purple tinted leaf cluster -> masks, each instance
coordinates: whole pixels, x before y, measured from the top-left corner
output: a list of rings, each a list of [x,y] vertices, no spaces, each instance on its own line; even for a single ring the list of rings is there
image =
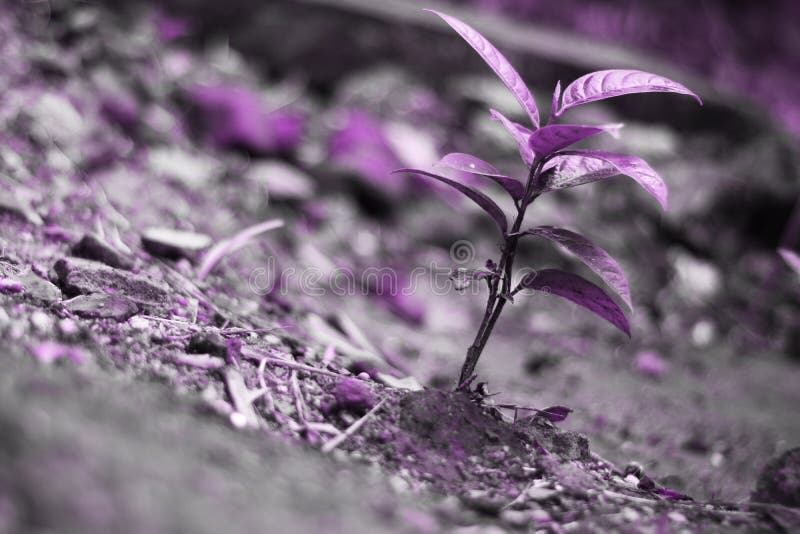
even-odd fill
[[[460,153],[447,154],[433,169],[401,169],[395,172],[413,173],[439,181],[462,193],[480,207],[494,220],[505,241],[495,277],[487,277],[490,294],[484,319],[462,369],[461,384],[469,380],[478,358],[504,305],[518,292],[528,289],[556,295],[571,301],[601,317],[630,337],[630,328],[627,318],[615,300],[594,284],[577,275],[554,269],[545,269],[528,275],[513,289],[510,281],[517,243],[522,236],[530,235],[551,241],[586,265],[632,310],[632,304],[628,282],[619,264],[605,251],[581,235],[565,229],[543,226],[520,232],[527,208],[539,195],[598,181],[619,175],[629,176],[658,201],[663,209],[667,210],[667,187],[657,172],[644,161],[634,156],[603,151],[572,148],[576,143],[605,132],[616,137],[623,124],[589,125],[552,123],[572,108],[600,100],[636,93],[666,92],[692,96],[702,105],[699,96],[677,82],[655,74],[637,70],[603,70],[581,76],[561,91],[561,82],[557,83],[553,94],[548,122],[541,127],[538,109],[531,93],[518,73],[495,47],[475,29],[452,16],[429,10],[440,17],[476,51],[510,91],[527,115],[530,125],[520,125],[491,109],[491,117],[501,123],[517,144],[521,158],[528,172],[525,180],[503,174],[490,164],[472,155]],[[517,211],[516,215],[508,218],[501,208],[476,186],[462,182],[454,172],[478,176],[493,181],[511,196]]]

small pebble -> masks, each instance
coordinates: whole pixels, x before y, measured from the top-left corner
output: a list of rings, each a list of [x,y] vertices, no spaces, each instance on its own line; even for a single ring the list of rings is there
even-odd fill
[[[539,487],[532,487],[528,489],[527,494],[528,498],[534,501],[543,501],[548,499],[558,494],[556,490]]]
[[[80,317],[89,318],[97,318],[112,319],[118,322],[124,322],[139,311],[138,307],[132,300],[113,294],[99,293],[90,295],[81,295],[69,300],[63,302],[64,309]]]
[[[139,315],[137,315],[130,318],[128,322],[131,328],[136,330],[143,331],[149,329],[150,325],[150,321]]]
[[[514,527],[525,527],[531,520],[531,516],[530,511],[506,509],[500,513],[500,519],[505,522]]]
[[[229,419],[231,423],[234,427],[238,429],[244,429],[247,425],[247,417],[238,411],[234,411],[229,415]]]
[[[98,261],[103,263],[111,267],[129,270],[134,266],[133,259],[121,252],[117,250],[94,233],[87,233],[82,238],[72,249],[72,254],[78,257]]]
[[[209,247],[213,242],[211,237],[207,235],[188,231],[167,228],[153,227],[145,230],[141,236],[142,244],[150,254],[171,259],[176,259],[184,257],[191,257],[200,251]]]

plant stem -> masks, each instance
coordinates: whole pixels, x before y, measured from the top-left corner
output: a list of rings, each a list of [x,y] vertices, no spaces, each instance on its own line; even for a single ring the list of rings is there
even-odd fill
[[[517,216],[510,232],[504,236],[504,241],[498,270],[501,275],[490,283],[490,290],[486,308],[484,315],[473,342],[467,351],[458,382],[458,388],[463,387],[473,375],[476,366],[491,333],[505,305],[511,290],[512,276],[512,269],[519,238],[518,233],[524,220],[527,208],[534,199],[533,191],[544,162],[540,161],[533,164],[528,176],[525,194],[517,209]]]

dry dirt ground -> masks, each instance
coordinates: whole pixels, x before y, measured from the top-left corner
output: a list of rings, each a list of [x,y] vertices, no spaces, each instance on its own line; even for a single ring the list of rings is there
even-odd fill
[[[318,193],[310,199],[307,182],[281,174],[294,188],[266,187],[247,171],[260,158],[309,169],[297,154],[315,154],[320,124],[310,124],[302,140],[271,139],[242,151],[243,137],[207,139],[186,99],[192,85],[211,79],[272,91],[232,53],[198,52],[158,40],[152,14],[125,21],[98,7],[56,2],[46,14],[13,5],[0,7],[2,161],[0,221],[0,532],[440,532],[542,531],[547,532],[726,532],[791,531],[798,527],[798,512],[784,506],[748,503],[760,468],[774,455],[800,443],[800,422],[787,408],[800,402],[800,369],[773,349],[746,349],[734,330],[716,336],[655,334],[641,318],[642,340],[626,343],[548,299],[533,299],[505,317],[478,370],[496,397],[449,393],[462,351],[480,309],[480,296],[451,294],[422,301],[427,319],[418,317],[419,302],[386,301],[371,294],[317,298],[289,286],[287,293],[260,295],[253,289],[252,274],[274,256],[281,266],[346,261],[355,266],[420,262],[448,256],[422,219],[441,223],[438,200],[414,203],[414,213],[392,228],[363,210],[364,188],[346,181],[347,173],[309,170]],[[226,257],[205,278],[199,273],[202,250],[250,225],[280,216],[286,223]],[[492,408],[497,402],[537,408],[564,404],[575,412],[556,424],[536,411]],[[474,242],[491,242],[470,215],[464,226],[443,222],[443,241],[470,228]],[[658,351],[661,368],[642,364],[641,350]],[[193,235],[154,236],[153,227],[189,230]],[[385,201],[387,192],[368,189],[368,199]]]

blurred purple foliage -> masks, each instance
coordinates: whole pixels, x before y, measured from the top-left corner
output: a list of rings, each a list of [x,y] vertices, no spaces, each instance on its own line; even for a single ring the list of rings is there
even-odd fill
[[[333,129],[327,141],[327,148],[330,161],[341,168],[353,173],[375,188],[394,195],[404,192],[406,182],[390,173],[402,165],[388,142],[378,118],[361,109],[351,109],[340,114],[340,121]]]
[[[568,29],[590,37],[647,50],[707,77],[720,87],[751,97],[760,103],[795,136],[800,136],[800,101],[795,96],[800,93],[800,34],[797,30],[797,22],[800,18],[800,3],[792,0],[772,0],[765,2],[742,2],[674,0],[670,2],[641,2],[634,0],[567,0],[555,3],[544,0],[464,0],[469,4],[490,11],[500,12],[515,18],[527,19],[537,24]]]
[[[288,109],[268,110],[258,95],[250,89],[242,86],[228,85],[196,85],[188,91],[189,98],[197,107],[213,143],[222,148],[240,148],[258,155],[292,151],[296,148],[302,137],[305,125],[304,117],[298,112]]]

